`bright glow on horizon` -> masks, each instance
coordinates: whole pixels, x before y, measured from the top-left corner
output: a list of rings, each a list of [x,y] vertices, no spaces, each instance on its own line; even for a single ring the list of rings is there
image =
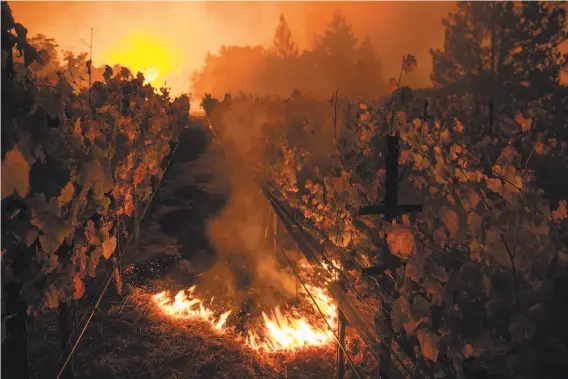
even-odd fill
[[[159,87],[165,76],[170,72],[179,70],[178,65],[171,52],[175,51],[164,44],[165,40],[144,31],[134,31],[126,35],[120,39],[105,52],[104,60],[111,65],[118,64],[125,66],[131,69],[135,76],[138,71],[145,75],[146,82]]]

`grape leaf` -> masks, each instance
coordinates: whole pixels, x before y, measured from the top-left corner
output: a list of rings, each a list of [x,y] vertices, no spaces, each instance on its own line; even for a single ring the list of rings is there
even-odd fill
[[[24,240],[27,247],[28,245],[28,247],[32,245],[39,235],[39,233],[38,229],[34,227],[30,227],[26,232],[25,234],[25,238]]]
[[[468,224],[470,228],[471,232],[474,237],[476,237],[480,234],[481,228],[482,217],[480,216],[475,212],[470,212],[468,215]]]
[[[71,225],[63,221],[60,217],[61,209],[58,200],[54,197],[46,204],[45,196],[42,194],[36,194],[27,200],[32,212],[32,216],[30,223],[42,232],[39,238],[42,249],[47,253],[55,253],[66,237],[72,233],[73,229]]]
[[[408,74],[408,73],[412,72],[416,67],[417,69],[417,61],[415,56],[410,54],[406,55],[408,56],[405,56],[403,66],[404,72]]]
[[[74,194],[74,186],[72,182],[68,182],[62,190],[60,196],[58,197],[58,201],[63,204],[67,204],[71,202],[73,200]]]
[[[394,330],[398,332],[402,329],[404,324],[408,322],[408,304],[403,297],[398,297],[395,301],[392,307],[391,314],[391,323]]]
[[[52,282],[44,292],[42,300],[42,306],[47,308],[54,309],[58,308],[59,304],[59,292],[56,286]]]
[[[567,202],[566,200],[561,200],[557,209],[556,210],[551,212],[552,217],[556,220],[560,220],[564,219],[568,217]]]
[[[22,198],[27,196],[29,189],[29,176],[30,166],[17,147],[6,153],[5,158],[2,162],[1,184],[2,198],[3,199],[15,192]]]
[[[112,237],[102,243],[103,255],[106,259],[109,259],[110,257],[114,252],[116,248],[117,241],[115,236],[112,236]]]
[[[497,193],[501,193],[503,188],[503,184],[500,178],[492,178],[494,179],[489,178],[486,180],[488,189],[492,191]]]
[[[454,238],[459,231],[459,219],[457,213],[449,208],[443,207],[440,212],[440,217],[449,232],[451,237]]]
[[[434,362],[437,362],[439,351],[440,337],[430,330],[425,328],[422,328],[416,331],[416,336],[420,344],[423,355],[428,359]]]
[[[43,249],[47,252],[51,253],[55,253],[66,237],[70,235],[72,231],[72,227],[68,224],[64,223],[59,219],[49,215],[42,217],[44,223],[43,234],[39,238],[40,243]]]
[[[411,311],[412,309],[413,318],[418,319],[430,319],[431,315],[430,305],[429,304],[424,297],[420,296],[415,296],[412,302]]]
[[[406,259],[409,257],[414,249],[415,244],[414,237],[411,232],[407,229],[403,228],[396,228],[389,232],[387,236],[387,242],[391,252],[401,258]]]
[[[87,261],[87,271],[89,275],[93,278],[96,276],[96,268],[100,259],[102,255],[103,251],[101,246],[97,246],[90,254]]]
[[[532,126],[532,120],[530,119],[526,119],[522,114],[518,114],[515,119],[517,122],[521,127],[522,132],[524,132],[530,130]]]
[[[85,286],[82,280],[78,275],[74,275],[73,278],[74,294],[74,298],[76,299],[80,299],[83,295],[85,291]]]
[[[464,205],[464,209],[468,210],[472,209],[472,210],[476,209],[478,205],[481,200],[481,198],[475,190],[471,189],[470,189],[467,196],[467,200]]]
[[[87,240],[90,245],[94,245],[96,246],[101,245],[101,241],[98,237],[98,234],[93,221],[90,219],[87,223],[85,231],[85,236]]]

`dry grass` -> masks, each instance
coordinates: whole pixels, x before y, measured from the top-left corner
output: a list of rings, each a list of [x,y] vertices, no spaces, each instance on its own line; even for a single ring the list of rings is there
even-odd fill
[[[294,354],[289,353],[271,354],[257,352],[248,348],[231,332],[218,333],[205,323],[185,320],[175,320],[161,314],[146,291],[134,288],[125,296],[108,305],[106,310],[97,313],[82,340],[79,349],[77,370],[81,378],[158,378],[162,379],[221,378],[333,378],[335,370],[335,347],[306,349]],[[35,378],[53,378],[59,353],[56,315],[47,313],[36,323],[31,334],[31,360]],[[360,351],[353,356],[363,370],[368,361],[364,353]],[[350,350],[355,353],[356,346],[351,345]]]

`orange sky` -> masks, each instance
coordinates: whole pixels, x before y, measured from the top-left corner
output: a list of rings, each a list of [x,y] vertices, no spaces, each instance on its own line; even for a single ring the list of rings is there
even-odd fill
[[[93,59],[95,65],[121,63],[137,70],[147,69],[146,75],[157,76],[155,84],[167,83],[175,94],[190,91],[188,78],[193,71],[201,68],[207,51],[215,52],[223,45],[270,44],[280,13],[284,14],[292,28],[293,38],[300,47],[310,46],[316,33],[321,33],[336,7],[343,10],[358,37],[367,33],[373,38],[383,62],[386,76],[395,76],[402,54],[412,53],[417,56],[421,68],[416,74],[427,85],[431,64],[428,52],[430,47],[440,46],[443,40],[442,18],[454,7],[452,2],[363,2],[359,3],[289,2],[128,2],[40,2],[20,1],[10,3],[16,20],[28,28],[30,36],[40,33],[55,38],[63,49],[88,52],[88,48],[82,40],[89,41],[91,26],[94,30]]]

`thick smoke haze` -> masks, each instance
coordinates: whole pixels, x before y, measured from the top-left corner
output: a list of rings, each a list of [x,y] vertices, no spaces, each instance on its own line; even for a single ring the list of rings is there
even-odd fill
[[[155,84],[167,83],[175,94],[191,91],[189,79],[192,73],[202,68],[208,52],[217,53],[222,46],[239,45],[270,45],[281,13],[285,16],[290,26],[293,39],[300,49],[311,48],[316,35],[321,34],[337,8],[341,10],[360,41],[367,35],[371,38],[380,59],[386,79],[396,75],[402,55],[412,53],[417,57],[420,66],[413,76],[413,86],[428,86],[431,61],[428,49],[442,46],[444,32],[441,20],[456,6],[453,2],[200,2],[40,2],[24,1],[11,4],[15,18],[29,29],[29,36],[41,33],[56,40],[62,49],[77,52],[87,52],[91,26],[94,32],[93,47],[93,61],[95,65],[120,63],[136,70],[145,70],[150,76],[157,76]]]

